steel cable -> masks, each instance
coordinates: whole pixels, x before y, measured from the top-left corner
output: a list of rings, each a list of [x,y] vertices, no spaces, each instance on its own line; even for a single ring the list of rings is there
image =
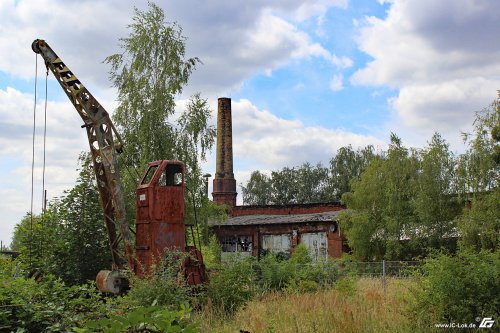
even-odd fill
[[[34,171],[35,149],[35,145],[36,123],[36,115],[37,93],[37,77],[38,57],[35,53],[35,82],[34,97],[33,120],[32,148],[32,153],[31,176],[31,193],[30,216],[30,233],[28,246],[29,250],[28,252],[29,264],[30,270],[32,267],[32,250],[33,228],[33,209],[34,187]]]
[[[42,217],[45,213],[46,206],[45,185],[45,181],[46,159],[46,141],[47,119],[47,111],[48,89],[48,79],[49,69],[47,68],[45,84],[45,95],[44,118],[44,122],[43,145],[43,157],[42,180]]]

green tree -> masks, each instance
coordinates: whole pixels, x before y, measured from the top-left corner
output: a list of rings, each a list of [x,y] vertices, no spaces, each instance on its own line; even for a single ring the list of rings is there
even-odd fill
[[[349,210],[342,213],[339,218],[342,230],[346,235],[350,247],[357,258],[363,260],[372,260],[384,258],[385,252],[385,236],[386,232],[383,218],[385,213],[386,199],[384,194],[385,190],[385,161],[381,156],[373,159],[371,163],[361,175],[360,179],[352,181],[352,191],[343,194],[342,199],[346,204]]]
[[[474,123],[473,133],[464,133],[464,142],[468,147],[466,152],[459,157],[457,183],[459,193],[469,199],[474,196],[498,187],[500,179],[500,165],[495,160],[499,144],[495,137],[495,129],[499,126],[500,120],[500,101],[496,100],[488,107],[477,113]]]
[[[418,169],[417,159],[414,151],[410,151],[402,145],[401,139],[394,134],[391,134],[391,143],[385,158],[374,158],[371,163],[361,175],[360,179],[352,181],[352,192],[344,194],[342,199],[352,211],[341,216],[341,223],[346,234],[350,245],[356,255],[362,259],[400,259],[409,254],[403,249],[403,242],[415,232],[417,219],[412,208],[412,202],[415,192]]]
[[[114,119],[123,136],[126,145],[121,164],[127,172],[122,172],[129,219],[135,218],[135,189],[137,182],[137,174],[130,170],[143,170],[149,161],[165,159],[176,159],[185,162],[188,193],[186,198],[187,218],[190,223],[198,221],[197,211],[204,202],[200,199],[205,188],[200,164],[208,150],[212,147],[215,137],[215,128],[209,124],[211,114],[207,101],[196,94],[191,97],[184,112],[177,113],[175,100],[188,82],[190,75],[200,61],[198,58],[185,58],[185,38],[182,34],[182,28],[176,23],[166,22],[163,10],[153,3],[149,2],[149,11],[142,11],[136,8],[132,24],[128,26],[131,31],[127,38],[120,39],[123,52],[109,56],[105,61],[111,65],[110,77],[119,93],[118,97],[119,105],[114,115]]]
[[[338,149],[336,154],[330,161],[330,185],[332,194],[336,200],[340,200],[343,193],[349,192],[351,188],[350,186],[352,179],[359,179],[362,172],[374,157],[375,156],[373,146],[369,145],[362,149],[354,150],[351,145],[346,146]]]
[[[496,189],[482,196],[476,196],[471,202],[469,207],[465,208],[463,214],[458,220],[458,226],[461,238],[460,241],[463,245],[472,247],[478,250],[483,249],[497,251],[500,249],[500,188]]]
[[[243,203],[247,205],[266,205],[270,204],[271,200],[271,179],[265,174],[257,170],[252,172],[249,180],[246,184],[246,186],[241,186],[243,194]]]
[[[415,212],[419,218],[419,223],[415,231],[413,238],[418,246],[435,248],[446,247],[449,243],[449,239],[455,231],[456,225],[454,220],[460,213],[461,206],[454,187],[456,164],[453,155],[449,150],[449,146],[439,134],[435,133],[428,144],[428,146],[420,151],[420,169],[414,203]]]
[[[50,207],[44,215],[32,215],[28,212],[19,223],[15,227],[11,245],[11,249],[20,253],[21,262],[25,264],[26,269],[45,269],[47,264],[47,259],[50,255],[54,244],[57,240],[57,226],[54,226],[53,219],[54,215]]]
[[[185,59],[185,38],[182,34],[182,29],[175,23],[167,23],[162,9],[153,3],[149,2],[149,11],[134,10],[133,23],[128,26],[131,31],[128,37],[120,39],[123,52],[106,57],[106,62],[111,65],[110,78],[118,90],[118,97],[119,105],[114,115],[114,120],[120,128],[127,145],[124,157],[126,166],[143,166],[152,160],[156,160],[169,156],[175,155],[177,140],[176,129],[171,119],[175,112],[175,97],[182,92],[183,86],[187,84],[190,74],[199,60],[195,58]]]
[[[54,223],[56,227],[58,240],[52,245],[52,250],[48,259],[49,271],[70,284],[79,284],[89,280],[94,280],[98,272],[103,269],[108,269],[111,265],[111,258],[107,233],[104,222],[103,210],[100,204],[98,191],[91,159],[89,154],[80,154],[80,169],[76,184],[72,189],[66,192],[64,197],[52,204],[52,209],[54,213]]]
[[[461,244],[479,249],[498,250],[500,243],[500,213],[500,164],[497,160],[497,153],[500,145],[497,131],[500,125],[500,99],[497,99],[487,108],[477,113],[474,125],[474,132],[465,136],[465,142],[468,146],[466,153],[460,156],[458,171],[458,179],[459,193],[470,202],[465,208],[463,214],[458,220],[458,230],[461,236]]]
[[[246,185],[242,186],[243,190],[243,202],[246,204],[255,204],[259,205],[270,204],[285,205],[287,204],[324,202],[332,199],[332,195],[329,186],[328,169],[323,167],[319,162],[315,167],[307,162],[298,167],[290,168],[285,166],[283,169],[271,172],[271,177],[259,171],[254,171]]]
[[[271,203],[278,205],[284,205],[289,204],[296,203],[297,193],[297,187],[296,183],[298,180],[297,173],[295,168],[290,168],[286,167],[279,171],[273,171],[271,174],[271,186],[272,190],[271,195]]]
[[[331,196],[328,190],[328,169],[323,167],[319,162],[314,168],[307,162],[297,169],[297,197],[295,201],[298,203],[311,203],[324,202],[330,200]]]

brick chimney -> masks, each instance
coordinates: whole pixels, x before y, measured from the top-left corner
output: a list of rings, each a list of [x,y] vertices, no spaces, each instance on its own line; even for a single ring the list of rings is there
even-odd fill
[[[213,182],[213,190],[212,194],[214,202],[218,205],[226,204],[232,207],[236,207],[236,198],[237,194],[236,189],[236,182],[233,171],[232,133],[231,98],[219,98],[218,101],[216,157],[216,173]]]

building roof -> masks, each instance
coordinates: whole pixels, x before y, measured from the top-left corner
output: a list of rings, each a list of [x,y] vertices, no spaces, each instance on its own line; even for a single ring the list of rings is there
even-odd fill
[[[331,212],[326,212],[306,214],[275,215],[250,215],[231,217],[224,221],[209,221],[209,226],[235,226],[258,225],[281,224],[306,223],[337,221],[337,216],[341,211],[329,211]]]

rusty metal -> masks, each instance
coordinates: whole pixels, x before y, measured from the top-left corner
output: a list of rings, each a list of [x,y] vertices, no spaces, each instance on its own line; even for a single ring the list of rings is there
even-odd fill
[[[125,218],[125,206],[120,181],[120,176],[117,161],[117,151],[122,151],[123,143],[112,122],[108,113],[98,102],[44,40],[37,39],[32,44],[32,50],[42,56],[48,69],[53,73],[60,85],[79,114],[83,121],[82,128],[86,129],[100,196],[100,200],[104,211],[105,224],[108,234],[109,245],[111,252],[113,270],[123,269],[127,265],[133,269],[134,263],[133,249],[129,230],[129,226]],[[115,147],[113,134],[118,141]],[[124,251],[120,247],[120,242],[123,242]]]
[[[205,273],[201,252],[195,248],[186,247],[185,213],[184,198],[185,188],[183,163],[178,161],[157,161],[149,163],[143,178],[137,188],[136,207],[136,258],[135,260],[128,224],[125,218],[125,207],[116,155],[123,149],[123,143],[107,112],[61,60],[45,41],[37,39],[32,44],[33,51],[43,57],[47,66],[52,72],[84,122],[82,128],[86,129],[107,230],[112,259],[112,270],[101,270],[96,279],[97,286],[102,292],[121,293],[128,288],[128,281],[122,271],[128,266],[139,276],[149,272],[156,258],[161,258],[165,249],[188,253],[188,259],[182,265],[189,284],[199,284],[205,280]],[[115,146],[113,134],[119,142]]]
[[[121,294],[125,292],[125,291],[129,289],[129,284],[128,280],[125,275],[121,272],[117,270],[101,270],[97,275],[96,280],[96,284],[98,288],[101,292],[104,292],[116,294]]]
[[[162,160],[149,163],[147,168],[136,191],[136,260],[135,273],[139,276],[151,274],[151,266],[165,254],[166,250],[184,252],[187,256],[181,267],[188,283],[196,285],[205,281],[205,275],[203,261],[200,251],[193,247],[186,246],[185,205],[185,189],[184,164],[179,161]]]
[[[184,261],[182,267],[184,274],[185,281],[190,285],[199,285],[203,283],[207,280],[207,276],[205,266],[203,261],[202,254],[200,250],[193,246],[189,246],[184,250],[188,255]]]

